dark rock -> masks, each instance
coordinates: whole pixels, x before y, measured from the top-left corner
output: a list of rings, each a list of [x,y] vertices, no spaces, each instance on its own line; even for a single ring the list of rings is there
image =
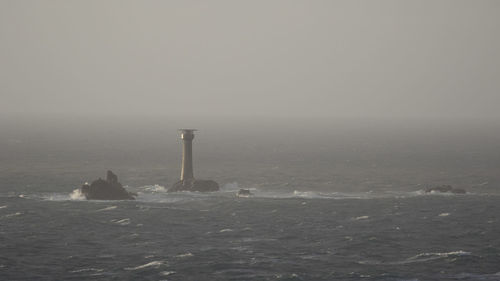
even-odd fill
[[[467,192],[463,189],[457,188],[455,188],[449,185],[440,185],[442,186],[431,187],[433,188],[428,188],[424,191],[427,193],[437,192],[442,193],[464,194]]]
[[[219,191],[220,189],[218,183],[212,180],[203,180],[192,179],[188,180],[182,180],[176,183],[170,188],[169,187],[168,192],[190,191],[191,192],[210,192]]]
[[[108,170],[107,172],[106,181],[112,184],[117,183],[118,183],[118,178],[112,171]]]
[[[89,185],[88,183],[83,185],[81,188],[81,193],[85,196],[87,200],[134,200],[134,193],[127,192],[125,188],[119,183],[116,175],[112,171],[107,171],[107,175],[106,180],[100,178],[94,181]]]
[[[251,193],[249,189],[240,189],[237,194],[238,197],[248,197],[253,195],[253,193]]]

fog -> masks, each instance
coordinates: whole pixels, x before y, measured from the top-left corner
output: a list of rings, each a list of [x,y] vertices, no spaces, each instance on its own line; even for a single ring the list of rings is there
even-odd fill
[[[22,117],[0,120],[0,188],[21,190],[33,187],[46,191],[57,189],[63,192],[77,188],[79,184],[103,175],[106,170],[111,169],[120,176],[122,182],[133,187],[155,184],[169,187],[179,179],[181,164],[181,142],[177,129],[187,123],[198,129],[193,145],[194,153],[194,172],[196,177],[216,180],[222,185],[237,182],[241,187],[276,190],[364,191],[399,190],[415,191],[441,184],[449,184],[477,193],[498,193],[500,158],[500,125],[478,121],[465,121],[383,120],[312,118],[266,118],[262,117],[193,119],[149,117],[64,117],[37,117],[39,118]]]
[[[178,180],[180,169],[180,143],[177,128],[199,128],[194,146],[195,175],[226,183],[235,181],[247,186],[284,187],[303,189],[372,189],[394,187],[416,190],[427,184],[450,184],[468,188],[475,186],[491,189],[499,182],[500,104],[499,54],[500,2],[493,1],[13,1],[0,0],[0,175],[3,187],[39,183],[52,175],[62,190],[112,169],[127,183],[135,186],[158,183],[167,186]]]
[[[496,1],[129,1],[18,1],[0,0],[0,112],[15,116],[29,115],[92,116],[154,115],[209,117],[265,117],[386,118],[489,119],[498,120],[500,99],[499,57],[500,43],[500,2]]]

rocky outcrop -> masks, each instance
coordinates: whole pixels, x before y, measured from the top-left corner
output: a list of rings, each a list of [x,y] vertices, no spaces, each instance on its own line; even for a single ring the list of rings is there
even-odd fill
[[[428,188],[424,191],[427,193],[447,193],[460,194],[464,194],[467,192],[463,189],[457,188],[455,188],[449,185],[442,185],[440,186],[439,186]]]
[[[94,181],[89,185],[88,183],[84,184],[81,188],[81,193],[85,196],[87,200],[134,200],[134,194],[127,191],[118,181],[118,177],[111,171],[107,171],[107,175],[106,180],[100,178]]]
[[[237,194],[238,197],[249,197],[253,195],[253,193],[248,189],[240,189]]]
[[[210,192],[219,191],[220,189],[218,183],[212,180],[203,180],[192,179],[188,180],[183,180],[179,181],[172,186],[172,187],[168,189],[168,192],[177,192],[181,191],[198,192]]]

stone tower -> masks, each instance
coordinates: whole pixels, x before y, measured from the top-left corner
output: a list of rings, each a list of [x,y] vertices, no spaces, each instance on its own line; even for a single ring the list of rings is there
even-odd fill
[[[194,137],[194,133],[195,129],[180,129],[182,142],[183,142],[182,159],[181,175],[180,180],[167,190],[170,192],[188,191],[195,192],[211,192],[220,190],[218,183],[212,180],[198,180],[194,178],[193,166],[192,144]]]
[[[192,142],[194,138],[194,133],[195,129],[180,129],[181,133],[181,138],[183,142],[182,159],[181,177],[180,178],[181,181],[194,180],[193,166],[192,153]]]

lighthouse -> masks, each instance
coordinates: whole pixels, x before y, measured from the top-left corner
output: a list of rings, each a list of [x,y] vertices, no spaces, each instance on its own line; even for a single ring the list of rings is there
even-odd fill
[[[194,132],[198,130],[194,129],[178,129],[181,133],[182,147],[182,156],[181,173],[180,180],[167,190],[170,192],[188,191],[195,192],[211,192],[220,190],[218,183],[212,180],[199,180],[194,178],[193,167],[193,154],[192,145],[194,137]]]
[[[194,132],[197,129],[179,129],[181,132],[181,137],[183,146],[182,153],[182,161],[181,174],[180,181],[190,180],[194,180],[193,166],[192,151],[192,144],[194,137]]]

